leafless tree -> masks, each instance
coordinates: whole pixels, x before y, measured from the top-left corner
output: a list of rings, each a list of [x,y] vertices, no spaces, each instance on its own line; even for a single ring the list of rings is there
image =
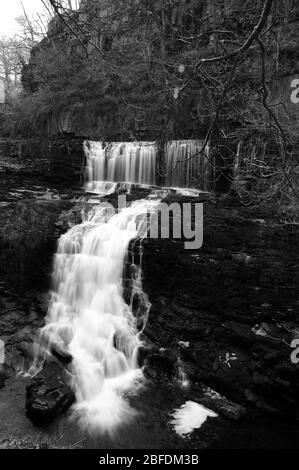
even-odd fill
[[[271,103],[270,88],[271,74],[279,69],[281,57],[279,36],[283,24],[290,20],[296,2],[289,0],[282,5],[278,0],[247,1],[230,11],[223,3],[209,2],[210,10],[203,12],[202,2],[173,2],[141,0],[139,8],[136,2],[119,0],[117,4],[107,0],[74,2],[58,0],[42,0],[59,20],[66,34],[75,38],[77,46],[83,51],[82,67],[97,71],[104,95],[112,87],[122,101],[129,119],[139,122],[151,113],[158,113],[160,109],[171,118],[188,102],[192,108],[192,119],[207,127],[201,150],[195,155],[190,155],[189,159],[202,158],[209,159],[211,164],[217,165],[217,173],[225,172],[246,203],[256,199],[259,195],[242,183],[248,177],[263,182],[267,188],[267,197],[290,191],[296,195],[297,190],[294,178],[296,164],[293,149],[296,138],[287,119],[281,120],[281,111],[284,104]],[[227,164],[231,166],[235,159],[235,172],[229,176],[224,163],[220,164],[210,157],[206,150],[209,142],[220,142],[230,157]],[[139,85],[143,81],[148,83],[149,91],[141,93]],[[130,93],[125,94],[122,90],[131,83]],[[199,105],[194,109],[195,97],[199,97]]]

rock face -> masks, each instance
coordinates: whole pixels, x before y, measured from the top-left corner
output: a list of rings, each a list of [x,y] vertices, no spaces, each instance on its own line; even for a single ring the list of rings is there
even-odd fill
[[[60,413],[66,410],[74,403],[75,397],[71,388],[68,384],[70,380],[70,374],[57,362],[51,362],[45,366],[41,372],[33,378],[27,388],[26,407],[28,417],[38,424],[45,424],[52,420]]]
[[[229,0],[218,2],[214,0],[176,0],[148,2],[137,0],[124,3],[121,17],[119,13],[119,2],[103,0],[95,2],[85,2],[79,12],[74,12],[71,21],[72,31],[76,26],[76,21],[81,20],[80,27],[76,32],[82,40],[91,58],[98,56],[95,47],[100,48],[105,59],[89,61],[78,39],[71,34],[62,20],[56,17],[50,24],[47,37],[31,51],[31,57],[23,72],[23,84],[27,92],[42,95],[38,112],[39,131],[53,135],[63,131],[95,136],[111,140],[177,138],[197,137],[204,136],[209,124],[201,111],[209,106],[207,88],[203,88],[200,81],[184,90],[183,98],[174,99],[176,85],[180,88],[189,78],[198,59],[220,54],[223,42],[228,53],[236,48],[223,36],[209,33],[209,31],[230,31],[243,44],[257,23],[261,10],[260,2]],[[268,55],[272,104],[283,103],[292,119],[290,123],[294,129],[298,129],[298,107],[290,102],[290,87],[292,79],[296,78],[296,49],[298,38],[298,7],[295,3],[273,8],[273,33],[279,35],[280,53],[277,57],[275,41]],[[253,97],[259,90],[253,86],[260,81],[259,48],[253,48],[249,59],[239,73],[238,80],[243,90],[245,81],[252,90]],[[228,113],[227,131],[240,126],[242,113],[231,122],[231,113]],[[55,100],[44,84],[45,75],[60,99]],[[245,90],[245,99],[238,99],[238,109],[248,101]],[[149,46],[149,57],[143,53],[144,42]],[[67,63],[65,67],[57,59],[57,55],[64,57]],[[165,91],[165,83],[173,84]],[[59,80],[53,70],[59,71]],[[154,83],[149,76],[156,76]],[[111,62],[115,70],[111,73]],[[154,56],[160,60],[150,60]],[[137,72],[129,73],[130,68]],[[184,63],[183,70],[178,68]],[[187,38],[193,38],[189,44]]]
[[[53,257],[56,251],[57,240],[61,234],[66,231],[70,223],[75,223],[81,219],[81,208],[68,201],[56,198],[55,194],[45,188],[38,194],[26,187],[26,191],[20,186],[19,192],[15,185],[10,192],[8,187],[1,193],[0,230],[0,339],[5,343],[5,362],[0,371],[0,388],[4,387],[6,379],[18,372],[27,370],[32,362],[34,354],[34,345],[38,330],[43,326],[50,299],[51,277]],[[32,198],[23,199],[25,195]]]
[[[56,243],[61,233],[67,230],[68,225],[74,214],[76,219],[76,208],[73,213],[67,212],[74,206],[71,202],[57,199],[45,191],[38,200],[24,199],[6,203],[1,209],[0,220],[1,224],[0,233],[0,273],[5,276],[7,280],[17,283],[19,288],[23,287],[30,289],[44,286],[49,287],[49,278],[51,274],[52,260],[56,250]],[[47,199],[47,193],[50,199]]]
[[[18,173],[31,178],[35,177],[48,182],[69,183],[73,186],[78,185],[82,185],[84,177],[84,168],[85,158],[83,148],[83,138],[73,138],[71,136],[64,138],[55,138],[50,140],[37,138],[27,139],[0,139],[0,172],[5,170],[10,173],[17,169]]]
[[[208,387],[203,389],[203,397],[200,398],[200,403],[209,407],[221,415],[228,419],[232,421],[239,421],[246,413],[246,409],[242,406],[237,404],[230,401],[225,397],[221,395]]]
[[[144,289],[153,305],[144,334],[159,347],[172,348],[177,351],[183,362],[185,371],[193,383],[200,382],[205,383],[224,395],[240,404],[254,404],[261,409],[290,416],[298,415],[299,369],[291,360],[291,340],[299,337],[298,323],[296,316],[299,303],[298,262],[293,253],[298,253],[299,233],[298,225],[275,224],[270,220],[271,214],[259,213],[257,209],[248,209],[229,206],[225,200],[213,207],[206,205],[204,221],[204,244],[200,250],[185,250],[182,242],[177,240],[145,240],[143,261]]]
[[[216,411],[232,419],[238,419],[243,413],[243,407],[253,407],[272,413],[279,413],[285,416],[298,416],[299,369],[291,360],[291,341],[299,337],[299,327],[296,315],[299,304],[299,267],[297,258],[299,238],[299,225],[275,223],[270,209],[242,208],[227,198],[220,198],[215,205],[205,201],[204,228],[204,243],[200,250],[185,250],[182,240],[146,239],[143,244],[143,287],[152,305],[145,333],[149,345],[140,352],[139,360],[149,378],[159,381],[162,376],[171,379],[179,374],[178,361],[192,384],[205,384],[228,398],[223,405],[218,399]],[[82,205],[55,198],[51,201],[26,199],[6,203],[1,209],[0,250],[0,333],[7,346],[7,365],[0,372],[0,388],[4,383],[6,378],[16,371],[16,356],[31,357],[35,332],[42,324],[49,300],[41,294],[48,291],[52,260],[59,235],[68,229],[68,223],[79,223]],[[74,398],[69,385],[67,370],[57,362],[52,362],[35,378],[28,388],[27,410],[29,415],[40,422],[48,420],[71,405]],[[63,361],[66,367],[72,358],[64,357]],[[61,360],[62,354],[56,351],[56,357]]]

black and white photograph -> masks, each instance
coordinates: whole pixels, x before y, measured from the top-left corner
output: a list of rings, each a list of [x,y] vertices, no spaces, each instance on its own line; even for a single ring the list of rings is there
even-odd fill
[[[74,456],[67,462],[87,468],[183,465],[209,467],[218,454],[220,466],[237,460],[237,453],[221,454],[228,451],[286,450],[299,450],[299,1],[286,0],[0,0],[0,449],[30,464],[40,454],[40,464],[60,462],[59,454]]]

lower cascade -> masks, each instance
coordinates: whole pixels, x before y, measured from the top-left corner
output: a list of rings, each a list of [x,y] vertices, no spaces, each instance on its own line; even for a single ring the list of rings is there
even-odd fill
[[[44,360],[53,348],[71,356],[72,386],[76,394],[75,414],[83,426],[92,430],[111,430],[117,425],[135,415],[123,396],[142,380],[142,371],[138,368],[137,359],[138,348],[141,344],[140,335],[142,328],[133,313],[133,296],[140,295],[144,304],[143,312],[144,320],[142,324],[144,326],[151,305],[142,290],[141,262],[136,266],[133,259],[132,274],[132,298],[131,305],[124,300],[123,277],[124,265],[129,245],[132,240],[145,238],[147,231],[147,215],[155,210],[158,200],[139,200],[115,213],[112,206],[96,205],[84,216],[82,224],[74,226],[60,238],[57,254],[55,258],[53,280],[54,287],[45,326],[41,331],[40,348],[31,372],[36,373],[40,364],[40,359]]]

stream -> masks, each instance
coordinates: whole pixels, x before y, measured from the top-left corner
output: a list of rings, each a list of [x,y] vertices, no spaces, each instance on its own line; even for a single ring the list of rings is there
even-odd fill
[[[147,240],[142,251],[139,243],[132,247],[133,239],[143,240],[147,214],[155,209],[161,195],[160,191],[152,198],[149,183],[154,184],[152,164],[137,166],[136,148],[130,148],[130,169],[125,171],[121,157],[117,167],[115,154],[121,152],[119,147],[112,147],[112,162],[107,162],[101,146],[88,146],[88,180],[84,190],[11,177],[2,180],[0,187],[0,204],[5,222],[3,237],[10,240],[4,263],[14,255],[22,261],[16,268],[4,265],[0,286],[1,310],[9,312],[1,317],[1,335],[9,344],[8,354],[9,360],[5,383],[0,392],[0,443],[8,439],[18,439],[26,446],[75,447],[106,449],[161,448],[177,449],[230,448],[292,448],[298,441],[297,422],[291,422],[274,412],[265,414],[266,405],[254,406],[254,397],[244,409],[244,398],[238,398],[238,391],[233,390],[228,400],[223,395],[231,389],[219,386],[220,395],[208,386],[214,382],[206,375],[201,375],[209,384],[202,383],[200,375],[189,362],[187,351],[190,342],[205,353],[203,329],[209,334],[219,327],[208,307],[202,302],[199,318],[193,321],[195,315],[190,310],[189,325],[179,326],[192,307],[192,297],[188,302],[180,300],[185,295],[177,263],[187,263],[191,268],[201,254],[190,252],[177,256],[178,245],[172,242],[164,245]],[[32,423],[25,414],[26,386],[52,355],[54,348],[60,357],[70,357],[71,366],[66,366],[77,401],[72,408],[54,419],[50,424],[38,425]],[[118,213],[110,213],[106,201],[112,201],[122,170],[133,179],[137,173],[142,183],[119,188],[128,193],[129,205]],[[217,369],[213,366],[218,375],[234,373],[234,368],[246,363],[241,345],[230,350],[226,364],[220,361]],[[147,255],[149,249],[157,252],[162,267],[166,255],[165,271],[157,272],[159,287],[155,283],[155,276],[149,276],[157,267],[155,258]],[[154,348],[149,362],[141,366],[138,360],[138,350],[150,345]],[[131,301],[125,300],[124,264],[131,274]],[[161,309],[168,313],[172,308],[177,310],[177,332],[172,327],[172,312],[169,318],[161,317]],[[137,293],[143,314],[138,323],[134,312],[133,297]],[[216,334],[217,358],[223,354],[228,344]],[[173,274],[181,283],[177,295],[169,294]],[[24,353],[25,344],[33,347],[30,354]],[[19,213],[17,219],[9,218],[10,211]],[[104,181],[103,174],[109,168],[109,181]],[[171,258],[166,250],[171,250],[174,265],[169,269]],[[175,190],[164,190],[173,196],[178,197]],[[212,351],[206,350],[207,365]],[[24,318],[24,310],[32,316]],[[155,162],[150,149],[150,161]],[[38,249],[43,255],[39,260]],[[141,163],[145,159],[141,151]],[[278,314],[283,318],[283,310]]]

